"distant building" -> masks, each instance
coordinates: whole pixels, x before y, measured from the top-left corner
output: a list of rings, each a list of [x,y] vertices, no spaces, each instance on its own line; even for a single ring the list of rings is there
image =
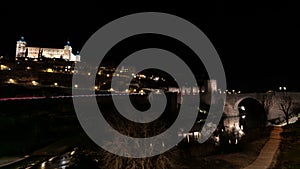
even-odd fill
[[[43,57],[56,59],[54,58],[60,58],[64,59],[68,61],[80,61],[80,56],[78,51],[75,56],[72,52],[72,48],[69,41],[67,41],[67,43],[64,47],[63,49],[51,48],[32,47],[28,47],[26,46],[27,44],[23,37],[21,37],[21,38],[16,44],[16,58],[24,57],[33,58],[39,58]]]

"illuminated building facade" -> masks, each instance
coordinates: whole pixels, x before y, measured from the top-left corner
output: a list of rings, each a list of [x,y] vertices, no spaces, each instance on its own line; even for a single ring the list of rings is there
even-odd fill
[[[56,59],[54,58],[60,59],[58,58],[64,59],[68,61],[80,61],[80,56],[78,52],[75,56],[72,52],[72,48],[69,41],[67,41],[67,43],[64,47],[63,49],[51,48],[32,47],[28,47],[26,46],[27,44],[23,37],[21,37],[21,38],[16,44],[16,59],[21,57],[34,58],[39,58],[43,57],[50,58]]]

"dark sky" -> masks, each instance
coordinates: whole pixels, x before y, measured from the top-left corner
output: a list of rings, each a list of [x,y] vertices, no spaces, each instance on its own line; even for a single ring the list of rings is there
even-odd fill
[[[299,73],[298,68],[300,65],[298,61],[299,53],[299,18],[297,14],[299,10],[296,6],[286,1],[279,3],[260,3],[256,4],[240,3],[233,2],[229,3],[223,1],[204,3],[191,3],[187,1],[164,3],[164,4],[153,1],[141,1],[137,3],[128,4],[115,2],[109,5],[83,2],[76,3],[71,1],[66,3],[51,1],[42,3],[32,3],[0,4],[0,55],[14,57],[15,43],[23,35],[27,43],[33,46],[56,47],[62,47],[69,39],[74,50],[79,50],[93,33],[107,23],[122,16],[138,12],[153,11],[171,13],[188,20],[199,27],[208,37],[214,45],[220,56],[224,66],[229,85],[232,89],[237,86],[242,88],[241,85],[248,88],[254,87],[258,88],[262,86],[266,88],[274,89],[282,85],[286,85],[296,89],[300,84]]]

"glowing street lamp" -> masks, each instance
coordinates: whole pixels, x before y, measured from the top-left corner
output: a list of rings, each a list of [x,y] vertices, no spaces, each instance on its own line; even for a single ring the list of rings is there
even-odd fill
[[[279,90],[282,91],[286,91],[287,89],[287,87],[285,86],[281,87],[280,85]]]
[[[241,106],[241,110],[245,111],[246,110],[244,106]]]

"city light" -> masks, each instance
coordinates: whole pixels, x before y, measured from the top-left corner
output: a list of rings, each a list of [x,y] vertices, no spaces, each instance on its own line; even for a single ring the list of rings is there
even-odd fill
[[[139,92],[141,95],[145,94],[144,90],[140,90]]]
[[[147,78],[146,75],[140,74],[139,77],[142,78]]]
[[[35,81],[32,81],[32,85],[36,86],[40,84],[39,83]]]
[[[50,162],[56,157],[53,157],[48,160]]]
[[[230,91],[228,90],[226,90],[222,93],[227,94],[241,94],[241,91],[240,90],[236,90],[234,89]],[[221,93],[221,92],[220,91],[220,93]]]
[[[0,65],[0,70],[9,70],[9,67],[5,65]]]
[[[152,80],[157,81],[159,80],[159,77],[156,77]]]
[[[15,80],[10,78],[8,81],[8,83],[15,84],[17,82]]]
[[[70,155],[74,155],[75,154],[75,150],[71,152]]]
[[[53,73],[53,69],[49,68],[45,70],[47,71],[45,72],[52,73]]]
[[[41,168],[44,169],[46,164],[46,162],[44,162],[41,164]]]

